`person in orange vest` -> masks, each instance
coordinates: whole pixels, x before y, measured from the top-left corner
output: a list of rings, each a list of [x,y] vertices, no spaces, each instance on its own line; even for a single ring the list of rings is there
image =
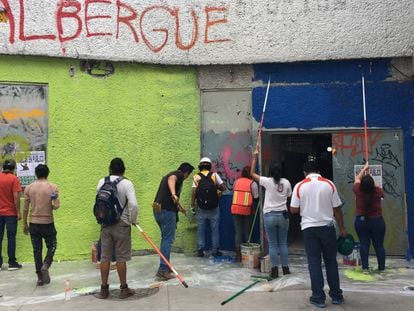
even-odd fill
[[[235,229],[235,251],[236,255],[235,262],[241,262],[241,243],[247,242],[251,223],[251,217],[254,212],[254,209],[257,204],[259,195],[257,183],[252,180],[250,173],[250,166],[245,166],[242,170],[241,177],[236,180],[233,187],[233,193],[231,211],[233,217]]]

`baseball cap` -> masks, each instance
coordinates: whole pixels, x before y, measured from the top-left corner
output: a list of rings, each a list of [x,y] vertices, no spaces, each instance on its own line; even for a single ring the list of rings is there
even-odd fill
[[[354,248],[354,239],[352,235],[350,234],[348,234],[344,237],[338,237],[337,241],[337,245],[338,251],[339,253],[346,256],[351,254]]]

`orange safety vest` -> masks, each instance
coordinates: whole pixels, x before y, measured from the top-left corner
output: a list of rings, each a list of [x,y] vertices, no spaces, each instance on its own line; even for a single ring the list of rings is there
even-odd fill
[[[231,209],[231,214],[246,215],[250,215],[252,210],[253,202],[253,196],[251,188],[253,181],[250,179],[242,177],[235,181],[233,188],[233,195]]]

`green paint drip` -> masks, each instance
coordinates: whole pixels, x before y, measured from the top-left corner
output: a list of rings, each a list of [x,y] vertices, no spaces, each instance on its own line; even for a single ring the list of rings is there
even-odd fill
[[[374,276],[370,274],[364,274],[362,271],[362,269],[357,269],[359,268],[355,269],[345,270],[344,275],[350,279],[357,281],[370,282],[377,280],[378,279]]]

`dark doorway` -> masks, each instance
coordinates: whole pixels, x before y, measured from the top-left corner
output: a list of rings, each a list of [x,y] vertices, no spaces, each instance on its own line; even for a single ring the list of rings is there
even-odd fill
[[[311,132],[308,134],[292,134],[268,133],[264,142],[269,144],[266,148],[269,152],[270,156],[266,162],[263,158],[264,167],[268,167],[269,161],[279,161],[282,165],[284,177],[289,180],[293,188],[295,184],[301,181],[304,177],[302,167],[305,162],[309,160],[313,160],[317,161],[322,176],[332,180],[333,175],[332,164],[332,155],[330,151],[331,143],[331,133],[315,133]],[[300,215],[291,215],[288,237],[288,243],[291,250],[299,249],[303,250],[303,243],[300,226]]]

